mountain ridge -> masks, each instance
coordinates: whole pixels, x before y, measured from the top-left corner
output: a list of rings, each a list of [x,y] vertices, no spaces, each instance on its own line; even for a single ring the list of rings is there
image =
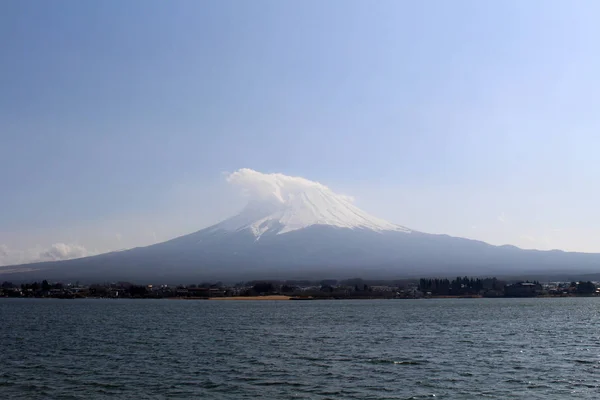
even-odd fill
[[[565,272],[590,273],[598,271],[596,266],[600,264],[600,254],[569,252],[553,252],[494,246],[484,242],[444,235],[434,235],[413,231],[409,234],[392,231],[385,232],[314,225],[304,229],[282,234],[272,231],[264,233],[258,241],[250,230],[229,232],[213,226],[154,245],[65,261],[52,261],[0,268],[0,273],[4,270],[18,270],[8,274],[22,279],[64,279],[89,281],[112,280],[191,281],[201,279],[228,280],[285,278],[346,277],[358,276],[378,278],[397,278],[427,276],[475,275]],[[19,269],[28,270],[20,274]]]
[[[158,281],[229,280],[283,278],[347,277],[360,276],[372,278],[401,278],[412,276],[500,275],[543,272],[564,272],[593,273],[600,270],[600,254],[554,251],[524,250],[511,245],[495,246],[481,241],[416,231],[373,216],[356,207],[348,196],[337,194],[320,183],[280,174],[264,174],[243,168],[230,175],[228,181],[243,186],[249,199],[248,205],[239,213],[210,227],[157,244],[64,261],[53,261],[0,267],[0,275],[17,279],[108,280],[149,280]]]

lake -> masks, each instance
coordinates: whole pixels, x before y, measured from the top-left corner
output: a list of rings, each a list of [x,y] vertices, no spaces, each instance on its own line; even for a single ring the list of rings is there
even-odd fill
[[[0,340],[2,352],[0,367],[0,391],[2,399],[100,399],[107,398],[190,399],[421,399],[429,398],[452,399],[531,399],[598,398],[600,391],[600,298],[462,299],[319,301],[233,301],[0,299]]]

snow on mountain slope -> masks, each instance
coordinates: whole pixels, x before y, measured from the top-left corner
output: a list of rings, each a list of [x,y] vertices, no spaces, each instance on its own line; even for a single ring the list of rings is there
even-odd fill
[[[266,232],[274,232],[281,234],[305,228],[314,225],[326,225],[352,229],[357,228],[367,229],[375,231],[388,231],[411,232],[409,229],[372,216],[353,205],[350,197],[334,193],[331,189],[319,183],[298,177],[293,177],[280,174],[265,174],[249,169],[241,169],[229,175],[228,181],[241,186],[246,194],[250,198],[250,202],[241,213],[219,224],[214,228],[235,231],[249,229],[258,238]]]

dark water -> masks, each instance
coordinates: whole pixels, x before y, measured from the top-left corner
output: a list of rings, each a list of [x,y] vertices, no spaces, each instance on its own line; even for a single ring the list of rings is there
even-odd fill
[[[270,302],[240,302],[144,300],[56,300],[0,299],[0,338],[2,357],[0,364],[0,398],[63,399],[137,398],[268,399],[403,399],[437,398],[446,399],[514,398],[531,399],[600,398],[600,298],[573,299],[498,299]]]

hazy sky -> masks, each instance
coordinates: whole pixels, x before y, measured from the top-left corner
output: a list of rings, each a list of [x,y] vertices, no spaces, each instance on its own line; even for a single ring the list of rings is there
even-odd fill
[[[419,230],[481,239],[497,245],[508,243],[528,248],[600,251],[600,133],[600,52],[598,48],[600,3],[593,1],[333,1],[152,1],[148,0],[62,1],[3,0],[0,9],[0,264],[34,258],[59,258],[149,244],[202,228],[236,212],[244,202],[227,184],[223,174],[243,167],[313,179],[356,199],[356,205],[377,216]]]

